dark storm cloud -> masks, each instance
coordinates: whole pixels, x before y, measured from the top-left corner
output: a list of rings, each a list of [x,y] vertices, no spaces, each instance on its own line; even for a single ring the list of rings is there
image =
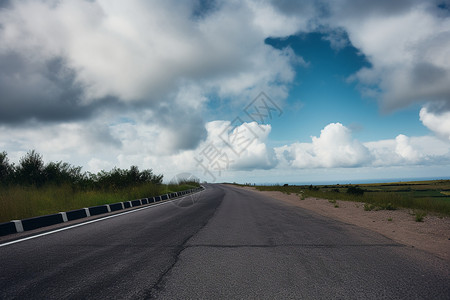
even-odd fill
[[[428,63],[424,62],[420,62],[414,67],[413,72],[413,84],[421,84],[428,85],[438,81],[445,80],[448,76],[447,72],[444,68]]]
[[[200,112],[191,110],[191,108],[180,105],[171,105],[163,104],[156,109],[155,111],[156,120],[154,117],[151,121],[154,123],[158,124],[170,132],[170,136],[161,138],[172,138],[170,146],[173,149],[167,149],[170,151],[181,150],[187,150],[196,148],[200,142],[206,138],[207,133],[203,119]]]
[[[9,6],[11,2],[10,0],[0,0],[0,8],[4,8]]]
[[[116,102],[113,97],[106,97],[92,104],[83,104],[84,88],[75,82],[75,72],[67,67],[63,58],[54,58],[46,62],[31,63],[24,57],[14,53],[0,55],[0,105],[2,109],[0,111],[0,123],[6,124],[11,123],[19,123],[27,120],[50,121],[66,121],[84,119],[89,118],[98,109],[107,104],[111,106]]]

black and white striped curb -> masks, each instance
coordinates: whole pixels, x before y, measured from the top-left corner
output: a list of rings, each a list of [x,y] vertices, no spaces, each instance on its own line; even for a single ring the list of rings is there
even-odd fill
[[[166,194],[149,198],[145,198],[129,201],[84,208],[53,214],[19,220],[13,220],[9,222],[0,223],[0,236],[23,232],[70,221],[88,217],[117,211],[139,206],[152,204],[153,203],[180,197],[200,191],[204,189],[204,187],[199,187],[199,188],[176,192]]]

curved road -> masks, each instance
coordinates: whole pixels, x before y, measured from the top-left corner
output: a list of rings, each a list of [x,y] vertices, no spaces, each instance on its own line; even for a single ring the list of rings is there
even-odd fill
[[[0,244],[0,299],[187,299],[371,299],[450,299],[450,266],[448,262],[421,251],[398,244],[377,233],[320,216],[313,213],[249,191],[226,185],[206,185],[206,190],[193,196],[120,215],[96,222],[11,244]]]

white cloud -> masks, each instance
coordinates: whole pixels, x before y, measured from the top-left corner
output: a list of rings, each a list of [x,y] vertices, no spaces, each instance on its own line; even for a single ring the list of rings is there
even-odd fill
[[[371,165],[376,167],[385,166],[420,165],[432,165],[447,164],[450,159],[450,143],[441,140],[432,136],[410,137],[400,134],[395,139],[376,141],[364,143],[373,155],[374,158]]]
[[[212,165],[212,170],[216,169],[240,171],[241,170],[266,169],[270,169],[276,166],[277,162],[274,151],[269,147],[266,144],[271,129],[271,125],[260,125],[255,122],[236,124],[232,124],[228,121],[214,121],[207,123],[206,127],[208,132],[208,137],[204,143],[197,149],[196,154],[199,159],[203,159],[207,165]],[[221,153],[217,162],[208,161],[208,157],[212,157],[209,153],[217,153]],[[223,153],[224,157],[220,157]]]
[[[395,138],[396,144],[395,153],[407,161],[416,162],[420,159],[420,155],[410,144],[409,139],[406,135],[400,134]]]
[[[437,134],[437,135],[450,140],[450,111],[446,111],[436,112],[429,111],[427,107],[423,107],[420,111],[420,119],[424,125]]]
[[[368,149],[358,141],[352,138],[349,129],[339,123],[331,123],[322,130],[319,137],[312,136],[312,143],[296,143],[289,146],[284,146],[276,149],[277,154],[280,158],[284,158],[288,162],[290,166],[298,168],[312,168],[323,167],[327,168],[346,167],[356,167],[367,163],[371,158]]]
[[[272,5],[271,5],[265,1],[247,1],[250,8],[253,13],[254,17],[253,23],[260,28],[266,37],[275,36],[286,36],[297,33],[299,31],[308,27],[309,16],[306,14],[299,14],[295,15],[283,14]]]
[[[432,165],[447,164],[450,160],[450,143],[441,140],[435,137],[430,136],[416,137],[408,137],[402,134],[398,135],[395,139],[377,141],[362,143],[357,140],[352,138],[350,130],[339,123],[331,123],[322,130],[319,137],[312,137],[311,143],[295,143],[275,148],[277,156],[280,161],[279,168],[297,168],[301,169],[322,168],[337,168],[382,167],[400,166],[411,165]]]
[[[394,139],[362,143],[352,137],[350,130],[339,123],[332,123],[326,126],[318,137],[312,137],[310,143],[296,143],[274,148],[268,146],[268,140],[271,129],[271,125],[262,125],[262,130],[256,122],[238,124],[232,127],[229,121],[214,121],[206,123],[206,138],[193,150],[170,153],[160,148],[166,146],[161,142],[160,129],[156,126],[148,126],[143,120],[133,123],[124,123],[110,124],[107,130],[94,121],[85,128],[73,123],[62,124],[58,127],[50,126],[41,126],[32,130],[25,128],[9,129],[3,126],[0,131],[7,134],[0,134],[0,149],[7,149],[11,161],[18,162],[20,157],[24,155],[30,143],[36,145],[35,149],[43,154],[46,161],[65,161],[75,165],[85,166],[87,171],[95,172],[114,167],[127,168],[132,165],[137,165],[141,168],[151,168],[158,174],[163,173],[168,180],[180,172],[191,172],[203,180],[213,181],[212,177],[199,165],[196,159],[201,161],[215,177],[216,182],[228,179],[239,178],[251,170],[273,170],[274,174],[280,171],[289,172],[293,170],[335,169],[350,168],[356,170],[362,169],[416,166],[442,166],[450,164],[450,142],[432,136],[414,137],[399,135]],[[91,132],[85,132],[86,128],[91,128]],[[225,141],[232,142],[228,146]],[[118,145],[115,141],[122,141]],[[226,154],[226,158],[219,155]]]
[[[287,85],[295,78],[293,63],[307,65],[301,57],[296,57],[291,49],[279,50],[264,44],[264,39],[269,35],[287,34],[299,25],[296,18],[286,17],[277,11],[251,1],[218,3],[200,16],[195,15],[196,4],[192,2],[164,1],[77,1],[51,1],[30,0],[21,2],[12,2],[0,10],[0,122],[4,124],[14,124],[31,120],[67,123],[82,123],[108,111],[128,115],[136,111],[151,116],[145,124],[158,130],[152,137],[163,146],[159,152],[165,154],[195,148],[206,136],[202,111],[208,100],[207,95],[214,94],[234,102],[247,103],[263,90],[281,102],[287,95]],[[116,115],[108,123],[118,123],[123,116]],[[261,14],[270,15],[270,19],[261,22]]]
[[[31,147],[42,153],[47,160],[63,160],[87,166],[91,172],[110,166],[127,167],[132,164],[170,174],[179,170],[202,171],[194,159],[211,143],[230,154],[229,172],[257,169],[285,168],[290,169],[379,167],[429,164],[438,164],[449,159],[450,119],[449,111],[450,87],[450,18],[441,14],[433,1],[366,1],[342,0],[324,4],[314,4],[295,1],[226,1],[214,4],[212,8],[196,16],[194,3],[175,1],[79,1],[27,0],[6,4],[0,11],[0,149],[6,149],[14,162]],[[262,131],[256,123],[243,123],[232,131],[247,130],[246,138],[255,138],[239,155],[233,154],[219,137],[230,123],[226,121],[205,122],[203,113],[210,93],[229,100],[240,109],[262,91],[281,102],[288,94],[288,86],[295,78],[294,65],[309,66],[289,48],[278,50],[263,43],[266,38],[324,29],[330,30],[329,40],[336,49],[346,44],[345,35],[370,61],[373,67],[361,69],[354,76],[365,94],[380,98],[383,106],[388,109],[404,107],[416,101],[440,101],[444,103],[441,111],[425,106],[420,113],[422,123],[445,140],[429,137],[409,137],[399,134],[395,139],[362,143],[352,137],[349,129],[339,123],[331,123],[308,143],[296,143],[272,149],[268,144],[269,124]]]
[[[439,9],[433,1],[399,1],[395,3],[380,2],[376,1],[362,5],[350,0],[332,2],[330,6],[331,13],[327,23],[332,27],[344,28],[348,34],[351,43],[367,57],[372,65],[372,68],[364,68],[355,74],[361,84],[360,88],[366,95],[373,96],[381,100],[382,108],[390,110],[404,107],[418,101],[450,101],[450,61],[446,58],[450,57],[450,18],[440,15]]]
[[[235,93],[259,84],[268,84],[275,78],[288,81],[292,80],[293,72],[286,54],[263,43],[265,37],[272,35],[289,34],[297,27],[296,18],[287,18],[274,10],[250,1],[246,3],[222,3],[218,9],[200,19],[193,18],[193,4],[175,2],[119,1],[37,1],[12,2],[12,8],[3,9],[0,14],[1,23],[0,38],[2,42],[0,53],[16,52],[32,61],[47,61],[55,57],[63,57],[69,68],[75,71],[76,80],[84,89],[84,101],[94,101],[106,96],[114,96],[126,102],[142,100],[158,101],[162,97],[177,90],[180,81],[187,80],[203,81],[231,92]],[[228,87],[229,83],[221,84],[224,80],[233,80],[237,73],[241,75],[238,81],[241,85]],[[272,16],[261,22],[261,14]],[[294,23],[286,30],[287,22]]]

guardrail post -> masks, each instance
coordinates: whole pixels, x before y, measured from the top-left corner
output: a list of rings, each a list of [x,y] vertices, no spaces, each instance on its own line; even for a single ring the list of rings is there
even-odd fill
[[[86,212],[86,216],[88,217],[92,216],[90,214],[89,208],[84,208],[85,212]]]
[[[10,221],[13,222],[15,226],[16,230],[17,233],[22,232],[24,231],[23,227],[22,222],[21,220],[14,220]]]
[[[61,214],[63,221],[64,222],[68,222],[68,220],[66,212],[59,212],[59,214]]]

